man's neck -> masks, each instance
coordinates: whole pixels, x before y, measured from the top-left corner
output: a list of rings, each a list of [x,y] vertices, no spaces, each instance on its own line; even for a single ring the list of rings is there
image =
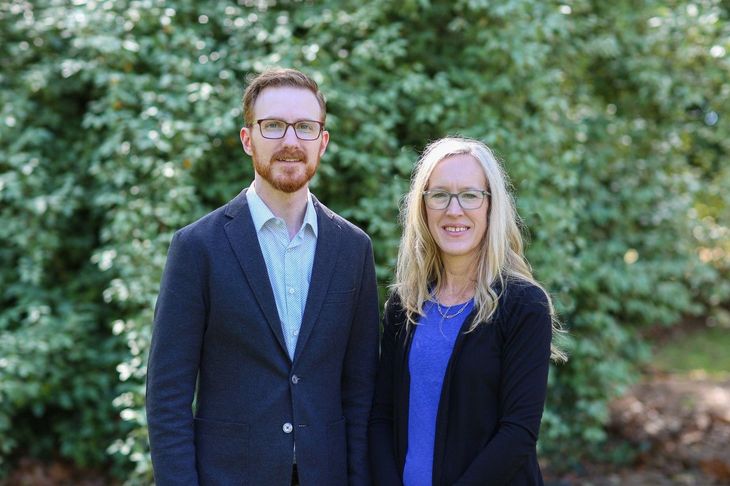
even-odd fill
[[[308,189],[307,185],[292,193],[287,193],[276,189],[260,177],[256,176],[254,181],[256,194],[259,196],[275,216],[283,219],[286,225],[290,239],[294,237],[302,226],[307,206]]]

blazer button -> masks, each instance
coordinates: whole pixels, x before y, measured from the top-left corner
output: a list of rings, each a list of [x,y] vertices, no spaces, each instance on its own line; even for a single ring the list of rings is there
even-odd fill
[[[296,385],[300,380],[300,379],[297,375],[293,375],[291,379],[292,383]]]
[[[282,428],[283,432],[288,434],[292,432],[293,428],[292,424],[288,422],[284,424]]]

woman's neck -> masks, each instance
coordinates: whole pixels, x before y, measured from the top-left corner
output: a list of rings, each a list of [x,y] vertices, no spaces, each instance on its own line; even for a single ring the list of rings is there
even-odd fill
[[[439,287],[435,290],[435,295],[438,301],[443,305],[452,305],[462,303],[474,296],[476,287],[476,262],[473,260],[467,262],[463,261],[445,263],[443,278]]]

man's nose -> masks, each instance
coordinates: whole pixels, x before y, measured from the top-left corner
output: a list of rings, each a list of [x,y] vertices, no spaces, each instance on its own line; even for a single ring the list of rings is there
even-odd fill
[[[284,145],[298,145],[299,141],[293,126],[290,125],[286,127],[284,135],[282,141]]]

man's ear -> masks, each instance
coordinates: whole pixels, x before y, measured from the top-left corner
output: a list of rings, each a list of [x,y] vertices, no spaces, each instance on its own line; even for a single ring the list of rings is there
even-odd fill
[[[240,140],[242,144],[244,152],[248,155],[252,157],[252,146],[251,131],[249,127],[244,127],[240,131]]]
[[[329,141],[329,132],[325,130],[322,133],[322,141],[320,146],[319,155],[321,158],[325,152],[327,146]]]

